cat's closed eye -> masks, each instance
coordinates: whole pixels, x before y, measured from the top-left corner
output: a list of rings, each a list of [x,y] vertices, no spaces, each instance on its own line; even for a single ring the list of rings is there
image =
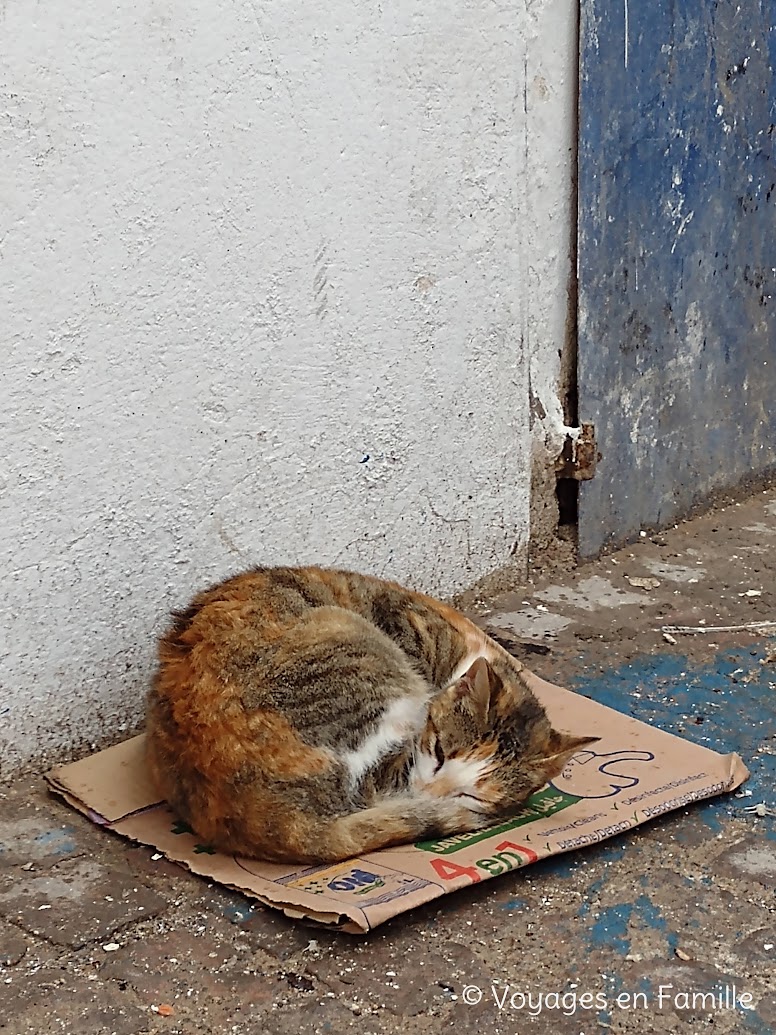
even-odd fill
[[[433,749],[437,764],[433,773],[438,773],[445,761],[445,756],[438,736],[435,734]]]
[[[461,792],[455,795],[456,800],[460,800],[466,807],[475,812],[487,813],[489,810],[488,804],[475,794],[468,792]]]

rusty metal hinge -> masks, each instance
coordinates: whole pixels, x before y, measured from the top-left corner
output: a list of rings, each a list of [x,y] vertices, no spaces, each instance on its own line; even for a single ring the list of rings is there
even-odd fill
[[[567,435],[562,451],[555,464],[555,470],[557,478],[569,478],[579,481],[592,479],[595,474],[597,464],[602,454],[598,451],[595,436],[595,429],[593,423],[582,423],[577,436]]]

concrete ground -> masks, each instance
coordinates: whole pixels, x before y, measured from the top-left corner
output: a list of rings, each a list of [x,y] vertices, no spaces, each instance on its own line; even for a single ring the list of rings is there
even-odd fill
[[[330,1033],[492,1033],[574,1035],[596,1031],[652,1033],[764,1033],[776,1030],[776,819],[743,811],[759,802],[776,811],[776,630],[662,634],[661,626],[715,627],[776,620],[776,490],[725,507],[570,572],[547,566],[527,589],[475,605],[476,616],[543,677],[718,750],[738,750],[753,773],[743,792],[674,812],[630,833],[455,893],[360,937],[307,927],[208,883],[94,826],[48,794],[40,778],[8,785],[0,796],[0,1033],[166,1033],[179,1035]],[[741,1008],[741,993],[748,994],[755,1009]]]

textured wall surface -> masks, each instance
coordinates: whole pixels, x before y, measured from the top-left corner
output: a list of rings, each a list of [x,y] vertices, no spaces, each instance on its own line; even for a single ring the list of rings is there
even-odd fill
[[[603,544],[636,535],[642,526],[667,526],[714,490],[776,470],[776,100],[776,0],[705,0],[696,4],[609,5],[587,0],[582,5],[582,67],[580,112],[579,393],[581,419],[594,422],[602,458],[595,477],[580,487],[580,550],[593,555]]]
[[[0,552],[4,581],[0,612],[0,772],[116,739],[140,717],[157,635],[168,612],[203,584],[255,563],[323,562],[389,575],[441,594],[463,588],[525,550],[528,534],[529,441],[527,328],[529,292],[546,291],[534,314],[565,313],[566,299],[551,276],[566,269],[544,238],[558,232],[552,197],[542,213],[525,213],[529,189],[569,131],[570,109],[534,67],[537,36],[569,32],[571,5],[500,0],[367,5],[347,0],[323,6],[310,0],[143,0],[139,3],[53,0],[43,8],[11,0],[0,11],[0,298],[4,367],[0,391]],[[549,265],[550,283],[530,273],[539,261]],[[537,104],[528,134],[529,95]]]
[[[566,421],[576,416],[564,412],[564,397],[575,376],[573,363],[576,352],[576,293],[569,291],[575,280],[576,226],[576,191],[575,176],[577,143],[578,37],[576,0],[554,0],[550,3],[531,3],[527,9],[527,23],[521,34],[525,45],[522,149],[527,174],[520,181],[521,234],[535,246],[521,249],[521,282],[527,285],[522,339],[529,364],[529,387],[533,453],[530,539],[532,550],[540,551],[554,538],[558,517],[554,463],[563,448],[567,430]]]

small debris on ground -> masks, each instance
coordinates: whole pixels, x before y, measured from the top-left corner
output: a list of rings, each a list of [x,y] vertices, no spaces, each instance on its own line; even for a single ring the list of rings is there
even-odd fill
[[[764,802],[762,802],[742,808],[744,812],[762,818],[769,816],[776,816],[776,812],[768,807]]]
[[[661,584],[659,579],[652,577],[642,577],[628,577],[627,580],[632,587],[648,590],[658,588]]]

